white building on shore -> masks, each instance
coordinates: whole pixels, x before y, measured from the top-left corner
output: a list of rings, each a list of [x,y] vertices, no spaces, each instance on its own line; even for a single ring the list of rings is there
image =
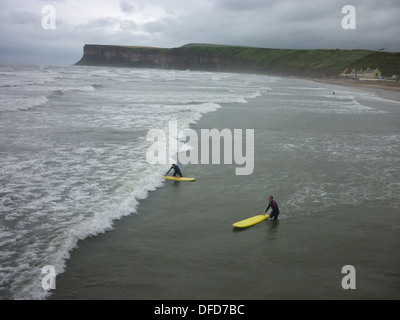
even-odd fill
[[[339,76],[344,77],[355,79],[379,79],[383,76],[382,75],[381,71],[377,68],[373,69],[367,68],[364,72],[361,68],[361,70],[357,70],[353,69],[354,70],[347,69],[340,74]]]

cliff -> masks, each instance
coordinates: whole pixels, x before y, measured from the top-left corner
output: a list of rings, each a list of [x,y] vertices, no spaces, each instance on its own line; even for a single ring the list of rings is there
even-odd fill
[[[190,44],[182,47],[168,49],[160,48],[101,45],[92,45],[86,44],[84,48],[84,54],[82,58],[76,65],[96,66],[107,66],[145,68],[172,69],[181,70],[235,72],[265,74],[287,76],[317,77],[337,75],[347,68],[361,69],[378,67],[384,76],[390,76],[396,73],[400,73],[400,53],[371,51],[367,50],[305,50],[271,49],[247,47],[200,44]]]

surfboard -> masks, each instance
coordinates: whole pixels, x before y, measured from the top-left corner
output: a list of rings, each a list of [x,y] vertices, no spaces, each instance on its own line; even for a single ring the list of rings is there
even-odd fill
[[[267,215],[258,215],[241,221],[234,223],[233,226],[239,228],[244,228],[249,227],[256,224],[261,222],[265,220],[269,217],[269,214],[265,214]]]
[[[168,176],[164,176],[164,179],[168,180],[177,181],[183,181],[188,182],[197,180],[195,178],[183,177],[176,177]]]

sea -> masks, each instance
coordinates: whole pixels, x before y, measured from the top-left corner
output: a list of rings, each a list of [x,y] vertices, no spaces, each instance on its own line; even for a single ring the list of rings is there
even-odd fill
[[[170,121],[177,121],[179,130],[198,126],[203,116],[209,117],[211,124],[226,107],[241,111],[227,123],[232,126],[255,128],[256,148],[261,140],[267,143],[254,153],[259,159],[269,157],[268,163],[256,160],[256,166],[268,166],[268,182],[278,186],[272,192],[280,194],[281,224],[304,215],[318,217],[323,211],[349,206],[357,208],[367,201],[371,210],[376,212],[373,219],[384,219],[380,207],[391,212],[390,229],[398,234],[400,227],[398,216],[400,208],[400,103],[380,97],[370,92],[298,79],[260,75],[123,68],[41,65],[0,64],[0,299],[47,299],[52,294],[42,288],[42,268],[46,265],[54,266],[57,276],[68,272],[68,262],[73,252],[87,239],[93,240],[105,233],[118,233],[117,221],[147,214],[141,211],[141,202],[151,200],[152,193],[170,186],[161,176],[170,168],[164,164],[150,165],[145,157],[151,142],[145,138],[150,129],[168,130]],[[247,193],[243,192],[252,181],[246,180],[240,187],[240,199],[244,202],[251,201],[251,187]],[[262,117],[247,122],[247,113],[258,109]],[[242,211],[240,215],[232,217],[232,221],[253,215]],[[201,163],[195,170],[201,181]],[[212,198],[206,201],[210,206],[214,206]],[[226,190],[232,197],[232,190]]]

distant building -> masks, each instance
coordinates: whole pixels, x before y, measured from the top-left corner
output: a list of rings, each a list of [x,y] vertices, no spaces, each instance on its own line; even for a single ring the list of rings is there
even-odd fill
[[[382,74],[381,72],[377,67],[376,69],[372,69],[368,68],[366,71],[365,70],[361,76],[361,78],[370,79],[377,79],[381,78]]]
[[[355,79],[356,78],[361,78],[363,76],[364,72],[362,69],[358,71],[359,70],[354,70],[354,68],[350,74],[350,77]]]
[[[392,74],[394,75],[390,78],[394,80],[399,80],[400,78],[400,74]]]
[[[338,76],[343,77],[350,77],[350,75],[352,71],[353,70],[347,69],[345,70]]]
[[[357,70],[353,69],[354,70],[347,69],[342,72],[339,76],[344,77],[355,79],[378,79],[382,77],[381,71],[378,68],[374,69],[367,68],[364,72],[361,68],[361,70]]]

